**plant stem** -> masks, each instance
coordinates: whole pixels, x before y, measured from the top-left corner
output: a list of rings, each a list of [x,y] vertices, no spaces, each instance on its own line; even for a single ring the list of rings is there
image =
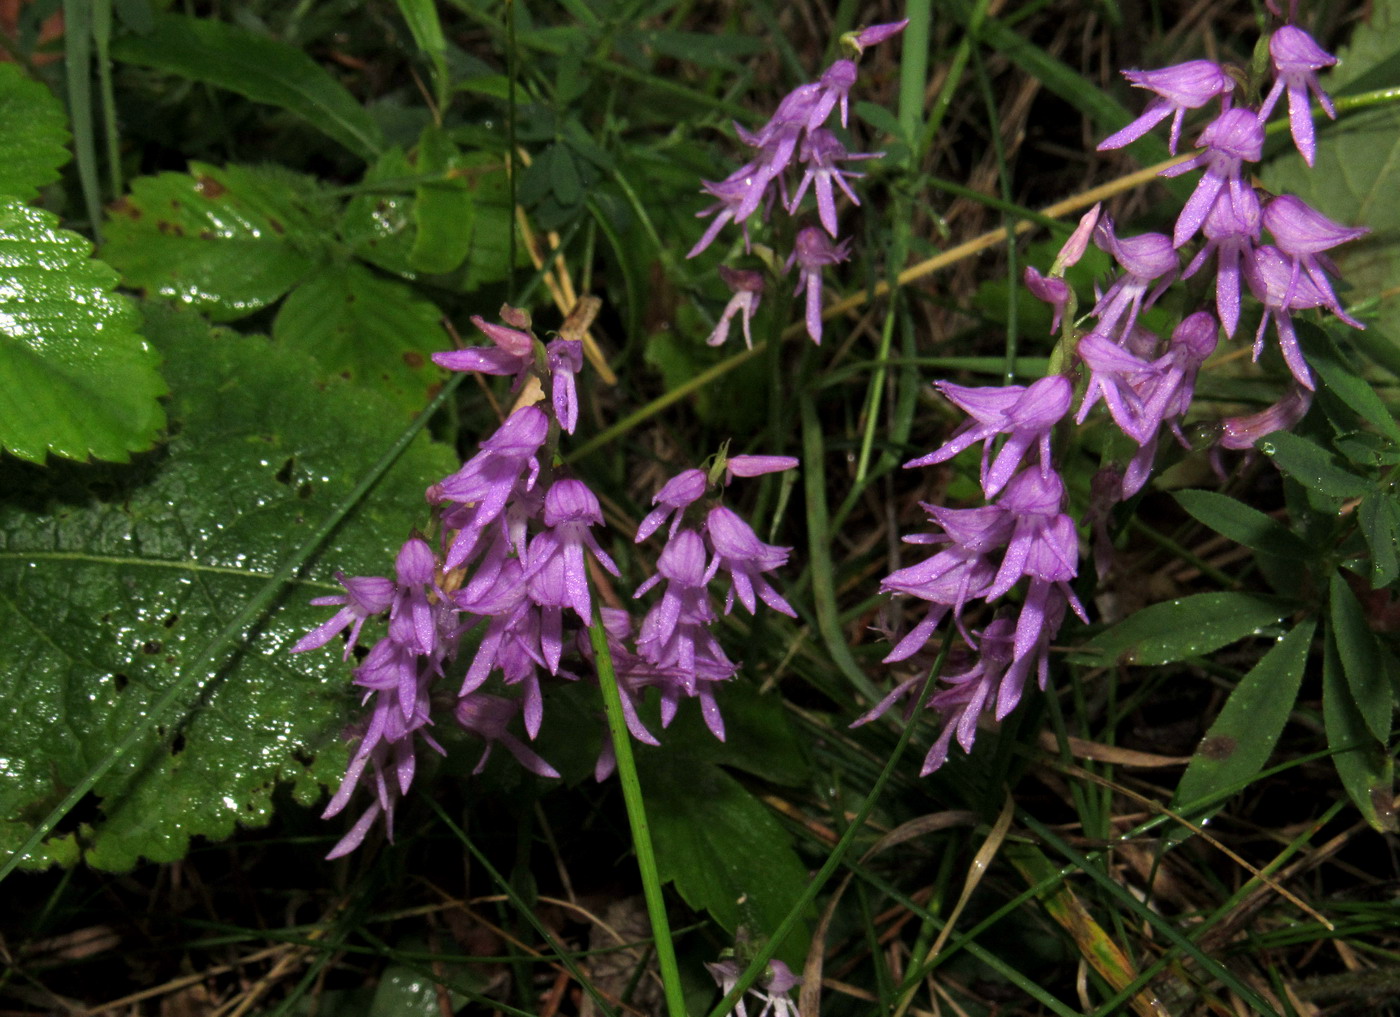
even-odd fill
[[[684,997],[647,819],[641,786],[623,713],[620,693],[605,630],[596,606],[589,629],[609,731],[613,742],[617,771],[621,784],[642,882],[667,1004],[669,1017],[686,1017]]]

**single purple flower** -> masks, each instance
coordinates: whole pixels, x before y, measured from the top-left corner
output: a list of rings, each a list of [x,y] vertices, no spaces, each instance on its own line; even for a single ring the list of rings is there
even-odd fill
[[[772,960],[763,975],[747,993],[756,996],[763,1005],[757,1017],[799,1017],[798,1009],[787,994],[802,983],[802,977],[795,975],[782,961]],[[730,958],[716,963],[705,963],[708,971],[719,986],[721,995],[727,995],[738,982],[742,970],[739,964]],[[747,1017],[747,1007],[741,998],[732,1012],[732,1017]]]
[[[332,617],[302,637],[288,652],[297,653],[322,647],[348,626],[351,632],[345,646],[343,659],[349,660],[366,619],[389,609],[394,597],[395,585],[391,580],[381,577],[348,577],[342,572],[335,572],[335,579],[345,588],[346,594],[314,598],[309,602],[314,606],[344,605]]]
[[[551,403],[555,418],[566,433],[573,434],[576,427],[578,416],[578,403],[575,378],[583,365],[583,343],[578,340],[556,339],[547,345],[547,361],[550,371]]]
[[[822,268],[847,260],[850,243],[849,238],[834,246],[826,235],[817,227],[806,227],[797,234],[793,252],[787,263],[788,269],[796,262],[800,269],[799,279],[794,295],[806,294],[805,309],[805,323],[808,334],[816,344],[820,345],[822,337],[821,305],[822,299]]]
[[[721,265],[718,272],[734,294],[727,304],[719,321],[707,340],[709,346],[720,346],[727,340],[732,319],[736,314],[740,314],[746,347],[752,350],[751,320],[760,303],[765,285],[764,275],[756,271],[734,269]]]
[[[1027,266],[1023,275],[1023,279],[1027,287],[1035,297],[1051,305],[1053,312],[1051,335],[1059,331],[1062,318],[1071,298],[1071,290],[1063,278],[1054,276],[1043,276],[1032,266]]]
[[[833,187],[833,181],[855,205],[860,206],[859,199],[846,182],[847,178],[858,178],[864,175],[839,168],[837,162],[847,160],[877,158],[884,153],[850,153],[834,134],[824,129],[817,129],[808,132],[801,148],[801,161],[807,166],[800,183],[786,207],[790,215],[795,212],[810,185],[816,197],[820,222],[833,239],[837,236],[838,226]]]
[[[725,458],[725,481],[726,485],[736,477],[749,478],[776,472],[782,472],[795,468],[799,465],[799,460],[789,456],[765,455],[736,455]]]
[[[1280,195],[1264,208],[1263,225],[1273,235],[1277,248],[1292,261],[1289,290],[1285,295],[1285,304],[1291,299],[1298,280],[1303,272],[1328,299],[1325,305],[1336,312],[1340,306],[1327,275],[1329,271],[1336,275],[1336,268],[1322,252],[1340,244],[1359,238],[1370,231],[1364,227],[1346,227],[1332,220],[1293,195]]]
[[[1305,416],[1310,407],[1313,395],[1312,389],[1296,384],[1280,401],[1254,414],[1223,419],[1219,443],[1221,447],[1234,450],[1251,449],[1258,440],[1276,431],[1291,429]]]
[[[1125,238],[1117,237],[1111,217],[1103,216],[1095,231],[1095,242],[1115,258],[1124,272],[1099,299],[1091,313],[1099,321],[1096,330],[1106,335],[1132,336],[1139,313],[1152,305],[1176,278],[1179,263],[1172,239],[1161,234],[1151,233]]]
[[[559,778],[560,774],[542,758],[507,730],[509,724],[520,710],[519,703],[514,700],[483,693],[477,693],[460,699],[454,711],[457,722],[464,730],[482,739],[487,744],[472,773],[479,774],[483,771],[494,746],[498,742],[508,750],[524,768],[542,777]]]
[[[899,21],[869,26],[863,29],[856,35],[855,44],[859,50],[863,51],[864,49],[884,41],[900,33],[909,24],[909,19],[905,18]]]
[[[725,614],[731,612],[736,594],[750,614],[756,613],[755,593],[768,607],[794,618],[797,614],[762,575],[786,564],[791,548],[770,545],[761,541],[746,522],[728,508],[718,506],[709,511],[706,522],[706,534],[714,551],[714,557],[705,576],[710,579],[722,568],[731,575],[731,587],[726,598]]]
[[[1314,387],[1311,373],[1302,355],[1291,318],[1291,311],[1327,307],[1342,320],[1358,328],[1365,327],[1344,313],[1330,293],[1322,290],[1306,275],[1299,275],[1294,272],[1294,261],[1273,245],[1265,245],[1256,249],[1253,258],[1245,265],[1245,278],[1252,292],[1265,306],[1266,313],[1262,317],[1256,334],[1253,353],[1256,360],[1262,351],[1265,331],[1269,320],[1274,322],[1285,361],[1297,382],[1310,390]]]
[[[1173,177],[1204,166],[1205,172],[1177,218],[1173,240],[1175,247],[1181,247],[1200,229],[1207,216],[1219,202],[1227,203],[1231,218],[1244,221],[1257,220],[1259,216],[1259,201],[1252,187],[1243,177],[1242,168],[1245,161],[1256,162],[1261,158],[1264,135],[1262,121],[1246,109],[1228,109],[1202,131],[1197,143],[1206,150],[1191,159],[1162,171],[1162,176]]]
[[[492,375],[517,375],[517,382],[534,365],[533,338],[528,333],[489,322],[480,316],[472,316],[471,320],[476,327],[495,343],[495,347],[475,347],[432,354],[433,361],[440,366],[454,371],[472,371]]]
[[[635,540],[638,544],[650,536],[671,516],[669,536],[674,538],[685,509],[704,495],[708,483],[705,474],[697,469],[688,469],[667,481],[653,498],[652,503],[656,506],[640,523]]]
[[[744,222],[748,215],[739,216],[740,210],[749,206],[752,196],[754,208],[762,200],[768,180],[757,178],[758,168],[755,163],[748,163],[721,182],[702,181],[703,190],[719,199],[717,203],[697,213],[696,218],[715,216],[700,239],[686,255],[689,260],[700,254],[714,241],[724,226],[731,222],[744,224],[745,249],[749,250],[749,238],[747,226]]]
[[[848,124],[848,95],[857,78],[857,67],[851,60],[839,59],[823,72],[818,84],[819,91],[804,124],[809,134],[820,129],[836,106],[840,106],[840,122],[843,128]]]
[[[1207,215],[1202,226],[1207,242],[1194,257],[1183,274],[1183,278],[1189,278],[1201,268],[1213,253],[1216,257],[1216,305],[1220,320],[1228,337],[1233,337],[1240,314],[1240,282],[1241,266],[1253,256],[1253,250],[1261,236],[1261,218],[1258,204],[1247,202],[1241,206],[1231,202],[1217,201]]]
[[[1261,124],[1267,120],[1279,98],[1286,91],[1288,97],[1290,128],[1295,145],[1309,166],[1313,166],[1316,151],[1315,134],[1309,107],[1309,91],[1313,94],[1328,117],[1336,120],[1335,106],[1316,80],[1316,71],[1336,64],[1336,58],[1323,50],[1307,32],[1291,24],[1277,30],[1270,40],[1269,47],[1277,78],[1259,110],[1258,118]]]
[[[620,575],[617,566],[591,533],[590,527],[604,523],[598,499],[584,482],[571,478],[555,481],[546,495],[544,513],[545,529],[530,541],[524,578],[529,584],[530,593],[535,602],[544,606],[570,606],[587,626],[593,622],[584,553],[585,547],[597,563],[614,576]]]
[[[1219,95],[1227,106],[1235,83],[1218,64],[1207,60],[1195,60],[1165,68],[1145,71],[1131,70],[1121,72],[1133,85],[1153,92],[1156,96],[1141,115],[1126,127],[1108,137],[1097,146],[1100,151],[1124,147],[1144,135],[1169,116],[1173,117],[1168,150],[1175,155],[1186,110],[1200,108]]]
[[[973,418],[945,444],[932,453],[905,463],[904,468],[927,466],[946,461],[979,441],[983,443],[981,481],[985,495],[991,498],[1007,483],[1031,447],[1039,445],[1043,471],[1049,469],[1050,457],[1049,438],[1052,427],[1068,412],[1073,388],[1063,376],[1051,375],[1026,386],[970,388],[940,381],[936,386],[947,398]],[[1000,434],[1008,436],[993,462],[989,463],[992,444]]]

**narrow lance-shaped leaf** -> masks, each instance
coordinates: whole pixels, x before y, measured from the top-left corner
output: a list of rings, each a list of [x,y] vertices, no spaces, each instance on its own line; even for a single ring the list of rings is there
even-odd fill
[[[1394,704],[1390,684],[1381,663],[1375,636],[1367,624],[1360,605],[1341,571],[1332,574],[1329,593],[1331,630],[1348,689],[1367,728],[1378,741],[1385,743],[1389,740]]]
[[[1106,665],[1118,662],[1141,665],[1162,664],[1208,653],[1259,631],[1287,616],[1294,607],[1292,602],[1283,598],[1250,593],[1220,592],[1198,594],[1147,607],[1091,639],[1077,655],[1083,663]]]
[[[1200,522],[1237,543],[1252,549],[1280,555],[1295,557],[1307,555],[1307,544],[1281,524],[1264,513],[1228,496],[1206,490],[1182,490],[1171,493],[1179,505]]]
[[[1329,749],[1333,752],[1333,761],[1347,794],[1370,825],[1379,831],[1393,831],[1398,828],[1394,808],[1394,762],[1384,743],[1378,742],[1370,731],[1350,692],[1333,633],[1329,626],[1324,643],[1324,669],[1323,714]]]

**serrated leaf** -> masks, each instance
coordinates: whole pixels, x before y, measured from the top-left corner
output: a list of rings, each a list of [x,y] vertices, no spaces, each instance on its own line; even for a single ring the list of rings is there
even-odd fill
[[[318,382],[308,359],[261,338],[211,331],[197,316],[156,305],[148,308],[147,335],[165,358],[176,434],[162,454],[127,468],[39,470],[14,464],[0,489],[11,493],[0,506],[0,623],[9,635],[0,666],[0,741],[7,761],[0,769],[0,854],[16,849],[31,829],[132,727],[143,728],[150,705],[200,661],[211,640],[243,603],[261,591],[282,557],[310,535],[396,437],[392,408],[373,394],[343,384]],[[339,735],[353,696],[347,670],[333,653],[287,655],[289,645],[327,615],[308,598],[337,591],[331,573],[385,574],[404,533],[422,516],[422,488],[456,465],[446,450],[420,438],[340,527],[270,612],[198,680],[177,726],[153,730],[97,782],[91,821],[78,832],[84,860],[99,869],[129,869],[140,857],[169,862],[182,856],[192,836],[227,837],[238,825],[266,822],[276,786],[289,783],[303,804],[316,800],[322,785],[337,782],[346,756]],[[69,848],[50,838],[25,863],[47,865]]]
[[[1379,831],[1393,831],[1398,829],[1394,809],[1394,764],[1385,744],[1376,741],[1352,698],[1333,634],[1329,628],[1324,641],[1324,669],[1323,714],[1329,748],[1333,753],[1333,761],[1345,790],[1369,824]]]
[[[1277,431],[1260,440],[1255,447],[1272,459],[1281,470],[1304,486],[1327,496],[1337,498],[1359,497],[1370,488],[1369,482],[1339,465],[1327,450],[1307,439],[1287,431]]]
[[[115,59],[173,73],[233,91],[253,101],[271,104],[287,110],[367,161],[376,157],[385,147],[379,127],[357,100],[323,68],[298,48],[229,23],[171,13],[155,14],[151,31],[143,35],[128,35],[114,41],[111,53]]]
[[[379,391],[401,408],[404,420],[420,411],[446,374],[429,359],[432,353],[451,345],[440,323],[441,311],[402,283],[380,278],[366,268],[355,264],[326,268],[291,292],[281,307],[272,327],[275,341],[313,357],[321,367],[320,378],[340,377]]]
[[[131,453],[151,447],[166,420],[158,398],[167,391],[158,369],[159,358],[138,333],[141,317],[130,300],[114,291],[118,276],[106,263],[89,258],[93,247],[84,237],[59,228],[55,216],[13,198],[0,196],[0,393],[0,446],[22,458],[41,463],[49,453],[77,460],[93,458],[125,462]]]
[[[1286,617],[1294,607],[1293,602],[1282,598],[1250,593],[1218,592],[1197,594],[1147,607],[1096,636],[1084,645],[1077,656],[1084,663],[1107,665],[1117,662],[1133,665],[1157,665],[1202,655],[1254,634]]]
[[[1382,665],[1375,636],[1367,624],[1362,609],[1341,572],[1334,572],[1330,581],[1329,602],[1331,629],[1348,688],[1367,728],[1377,740],[1384,743],[1389,739],[1394,704],[1388,677]]]
[[[1172,807],[1178,810],[1208,799],[1216,799],[1229,789],[1246,784],[1265,766],[1287,721],[1301,683],[1316,623],[1311,617],[1292,629],[1241,679],[1196,750],[1173,795]],[[1206,813],[1192,813],[1191,819],[1214,813],[1221,803],[1218,799]]]
[[[1315,167],[1311,168],[1292,149],[1264,166],[1260,175],[1269,192],[1295,194],[1322,213],[1343,224],[1366,226],[1373,231],[1367,236],[1328,251],[1350,292],[1338,292],[1344,303],[1395,291],[1400,282],[1400,206],[1393,198],[1400,186],[1400,111],[1391,105],[1342,115],[1338,123],[1325,125],[1318,131]],[[1370,19],[1356,28],[1350,46],[1340,50],[1337,71],[1320,77],[1323,89],[1351,91],[1353,85],[1381,88],[1385,81],[1363,81],[1389,63],[1391,70],[1380,75],[1392,79],[1396,52],[1396,27],[1400,25],[1400,1],[1380,0],[1370,6]],[[1392,337],[1400,335],[1400,302],[1389,298],[1378,303],[1376,325]]]
[[[311,272],[329,249],[330,214],[309,179],[276,169],[232,165],[222,168],[194,162],[188,174],[168,173],[133,180],[130,194],[110,209],[103,256],[119,269],[128,285],[200,310],[217,321],[234,320],[270,305]]]
[[[0,165],[0,195],[12,195],[26,200],[37,196],[39,189],[57,179],[59,168],[68,161],[66,118],[62,105],[45,86],[27,78],[15,63],[0,64],[0,135],[6,143],[5,159]]]
[[[673,884],[691,907],[708,912],[722,927],[734,934],[742,923],[758,936],[773,933],[806,887],[806,871],[792,847],[791,838],[769,811],[736,781],[717,766],[699,762],[666,748],[637,750],[637,760],[661,876]],[[777,954],[790,964],[801,964],[810,934],[801,923]]]
[[[1233,498],[1215,492],[1191,489],[1172,492],[1172,496],[1184,510],[1209,528],[1246,547],[1272,554],[1306,558],[1309,550],[1302,540],[1281,524],[1267,515]]]

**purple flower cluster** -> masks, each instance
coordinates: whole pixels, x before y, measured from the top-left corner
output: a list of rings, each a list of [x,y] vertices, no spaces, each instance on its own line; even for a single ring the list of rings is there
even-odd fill
[[[636,539],[639,544],[668,524],[666,543],[658,558],[655,575],[640,584],[633,597],[639,598],[660,585],[663,592],[644,617],[631,649],[631,621],[623,610],[604,611],[604,620],[629,732],[642,743],[659,744],[638,716],[637,703],[646,688],[658,689],[661,725],[669,726],[683,697],[698,699],[706,725],[716,738],[724,740],[724,723],[713,695],[716,684],[733,679],[739,667],[726,656],[711,629],[718,619],[709,594],[709,583],[722,575],[728,580],[724,613],[729,614],[736,600],[753,615],[759,602],[794,618],[795,612],[764,575],[786,564],[791,549],[763,543],[741,517],[720,503],[703,506],[702,499],[712,487],[725,486],[735,477],[748,477],[795,468],[797,459],[779,456],[721,456],[709,475],[697,469],[686,470],[669,480],[653,498],[654,509],[642,520]],[[596,767],[599,780],[611,771],[614,761],[610,745]],[[685,525],[687,514],[699,516],[692,525]]]
[[[394,578],[336,576],[346,592],[312,601],[339,610],[290,648],[292,653],[321,648],[349,629],[344,655],[349,661],[368,619],[387,615],[386,630],[353,671],[369,714],[349,732],[356,742],[345,777],[323,815],[329,819],[344,810],[360,785],[371,793],[370,804],[328,857],[339,857],[358,847],[381,816],[392,838],[395,806],[413,782],[420,744],[444,752],[431,730],[447,716],[484,746],[475,771],[480,772],[497,743],[533,774],[555,778],[559,774],[513,730],[517,722],[532,742],[542,729],[544,702],[543,682],[579,680],[569,660],[592,661],[586,628],[595,623],[589,571],[620,572],[593,532],[605,522],[598,499],[585,483],[554,465],[559,434],[573,432],[579,415],[575,378],[582,365],[581,342],[563,337],[544,344],[533,335],[526,313],[506,306],[503,325],[472,319],[494,345],[434,354],[440,366],[514,378],[517,390],[531,377],[539,383],[540,403],[519,405],[457,471],[427,488],[427,501],[435,507],[437,541],[414,535],[400,549]],[[671,539],[638,595],[665,581],[664,594],[646,616],[632,647],[627,612],[604,608],[601,613],[623,690],[629,728],[638,739],[657,744],[638,718],[636,704],[646,686],[659,688],[663,726],[670,722],[682,697],[697,698],[710,729],[724,737],[712,686],[737,672],[710,630],[716,618],[707,589],[720,572],[729,580],[727,612],[736,598],[752,613],[759,598],[778,611],[793,612],[764,575],[786,562],[788,550],[763,543],[731,509],[713,505],[697,528],[679,528],[684,512],[705,494],[711,479],[692,469],[665,486],[638,539],[645,539],[671,515]],[[721,462],[715,480],[788,469],[797,461],[780,457],[737,456]],[[597,768],[600,779],[612,769],[613,748],[607,743]],[[478,637],[469,660],[463,650],[471,633]]]
[[[1240,322],[1242,284],[1261,306],[1253,353],[1257,360],[1270,323],[1295,384],[1279,403],[1259,413],[1221,422],[1219,445],[1247,449],[1258,437],[1296,423],[1310,406],[1313,378],[1298,343],[1292,317],[1300,311],[1323,308],[1353,327],[1363,327],[1343,310],[1331,283],[1336,269],[1324,252],[1367,231],[1333,222],[1291,194],[1260,200],[1246,170],[1262,156],[1265,120],[1286,93],[1294,142],[1310,166],[1317,155],[1308,95],[1336,114],[1314,74],[1335,62],[1302,29],[1286,24],[1269,40],[1275,80],[1258,111],[1232,105],[1238,76],[1209,60],[1195,60],[1161,70],[1124,72],[1130,82],[1154,94],[1144,114],[1099,145],[1100,149],[1123,147],[1170,118],[1170,148],[1175,154],[1187,112],[1217,103],[1217,114],[1197,136],[1197,153],[1164,171],[1168,177],[1201,170],[1197,185],[1177,217],[1173,233],[1120,236],[1112,219],[1095,206],[1080,222],[1046,276],[1027,268],[1024,280],[1033,294],[1054,308],[1053,329],[1064,336],[1055,361],[1068,369],[1025,386],[974,389],[940,382],[936,388],[971,419],[941,447],[905,467],[939,464],[980,442],[984,508],[957,509],[923,506],[940,533],[905,538],[939,547],[934,556],[886,576],[881,590],[927,602],[923,617],[898,640],[886,661],[903,661],[920,650],[948,615],[966,646],[927,703],[945,725],[924,763],[925,774],[944,764],[953,738],[970,751],[983,713],[1002,719],[1018,703],[1031,670],[1045,687],[1049,644],[1069,610],[1085,615],[1068,584],[1076,575],[1080,541],[1052,458],[1051,431],[1069,413],[1076,379],[1084,381],[1074,422],[1082,424],[1100,403],[1122,434],[1138,447],[1123,466],[1095,479],[1087,518],[1100,531],[1095,545],[1101,569],[1108,544],[1102,529],[1109,505],[1138,493],[1149,478],[1163,428],[1187,445],[1179,423],[1190,408],[1198,372],[1217,346],[1220,331],[1232,338]],[[1191,277],[1215,258],[1215,309],[1186,315],[1165,342],[1141,325],[1142,317],[1179,278]],[[1063,274],[1082,257],[1091,241],[1110,255],[1119,270],[1083,319],[1075,318],[1077,301]],[[904,681],[856,723],[870,721],[913,692],[920,678]],[[982,629],[970,629],[963,615],[980,602],[991,606]],[[1204,240],[1183,270],[1179,253],[1199,236]],[[1025,579],[1016,607],[998,603]]]
[[[752,158],[722,181],[704,183],[704,190],[717,201],[698,215],[714,217],[687,257],[695,257],[707,248],[730,223],[742,226],[746,251],[750,247],[749,220],[756,213],[765,220],[775,206],[795,216],[809,190],[814,196],[820,225],[800,228],[785,268],[799,267],[798,295],[806,294],[805,322],[810,338],[819,345],[823,334],[820,315],[823,268],[846,260],[849,241],[838,241],[837,189],[855,205],[861,204],[849,181],[863,175],[842,164],[878,157],[880,153],[849,152],[837,135],[824,126],[838,108],[841,127],[847,126],[849,93],[858,76],[856,61],[843,57],[826,69],[817,82],[803,84],[786,96],[765,125],[753,133],[735,125],[741,141],[752,150]],[[724,343],[734,313],[741,309],[747,341],[749,320],[761,297],[763,279],[756,272],[730,273],[723,276],[735,295],[708,341],[712,346]],[[856,59],[864,50],[901,32],[908,20],[865,28],[842,39]]]

